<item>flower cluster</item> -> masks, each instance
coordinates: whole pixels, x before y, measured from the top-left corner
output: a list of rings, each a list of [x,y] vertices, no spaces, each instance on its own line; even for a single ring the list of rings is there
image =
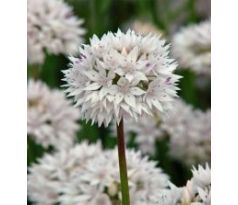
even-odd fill
[[[53,204],[57,202],[63,205],[74,205],[78,204],[85,205],[116,205],[121,203],[120,184],[120,180],[118,162],[118,156],[117,149],[105,151],[102,151],[98,145],[88,145],[84,143],[75,147],[68,151],[62,150],[52,155],[47,155],[31,168],[28,179],[28,187],[30,199],[38,204]],[[147,204],[148,205],[154,205],[154,201],[161,190],[166,189],[169,185],[169,180],[167,175],[163,173],[161,169],[156,166],[156,162],[152,161],[149,161],[147,157],[142,157],[140,152],[131,151],[127,150],[128,173],[129,185],[131,197],[131,203],[135,205]]]
[[[31,64],[41,64],[44,62],[45,54],[45,49],[48,53],[55,54],[70,54],[75,52],[77,48],[76,46],[82,42],[82,36],[85,32],[85,29],[81,27],[83,20],[79,19],[75,16],[73,14],[72,8],[61,0],[27,0],[27,19],[28,27],[27,25],[28,49],[28,62]]]
[[[66,99],[64,93],[58,90],[50,90],[43,82],[39,81],[29,80],[28,84],[27,95],[27,133],[38,143],[45,147],[53,146],[57,149],[66,148],[72,146],[74,142],[74,138],[75,134],[79,127],[77,121],[80,117],[78,109],[74,108],[71,104],[71,101]]]
[[[184,162],[189,165],[194,164],[201,162],[210,161],[211,145],[211,111],[209,110],[205,112],[193,108],[181,100],[174,100],[174,108],[169,111],[168,113],[160,115],[159,116],[155,113],[154,117],[142,117],[137,123],[134,119],[129,119],[125,121],[126,126],[125,131],[127,138],[127,142],[133,132],[136,136],[135,141],[139,149],[144,153],[153,155],[155,153],[156,143],[158,141],[165,139],[165,137],[169,136],[169,141],[170,153],[173,158],[180,160]],[[113,129],[114,133],[115,135],[115,129]]]
[[[211,205],[211,172],[210,168],[207,163],[205,167],[205,168],[200,165],[199,164],[198,169],[194,168],[193,169],[192,171],[193,175],[192,179],[188,181],[187,182],[186,186],[179,188],[172,186],[168,189],[162,190],[159,197],[157,199],[157,204],[162,205]]]
[[[91,145],[85,142],[73,147],[67,150],[61,150],[53,154],[46,154],[43,158],[39,159],[37,164],[33,164],[29,169],[28,178],[28,193],[29,199],[37,205],[41,205],[42,204],[47,205],[51,205],[56,204],[59,200],[60,195],[62,187],[72,179],[78,170],[79,171],[84,170],[85,163],[91,160],[95,157],[102,154],[102,149],[100,143]]]
[[[180,204],[183,205],[197,204],[200,205],[210,205],[211,203],[211,172],[210,168],[207,163],[205,168],[204,168],[200,165],[199,164],[198,169],[194,168],[193,168],[192,172],[193,174],[193,178],[187,182],[186,186],[184,187],[182,191],[182,195],[180,200]]]
[[[129,199],[131,205],[211,205],[211,118],[210,101],[211,61],[211,23],[209,11],[210,0],[199,0],[191,2],[187,0],[167,1],[159,0],[143,3],[147,10],[139,9],[141,4],[133,0],[124,2],[122,6],[112,1],[102,2],[75,1],[68,4],[66,0],[27,0],[27,49],[28,71],[27,104],[28,174],[28,203],[38,205],[125,205]],[[119,29],[114,32],[118,25],[118,20],[107,20],[114,15],[112,10],[113,6],[130,9],[130,12],[116,12],[124,33]],[[49,68],[53,65],[61,65],[62,75],[58,75]],[[143,12],[153,12],[153,22],[148,19],[141,19]],[[87,44],[83,43],[86,30],[91,34],[95,33],[101,36],[85,37]],[[197,23],[180,29],[181,25],[185,25],[192,19]],[[187,179],[187,173],[192,166],[192,177]],[[109,133],[108,124],[113,124],[111,128],[114,134]],[[50,82],[56,88],[50,88],[45,82]],[[61,88],[56,84],[63,77]],[[171,39],[171,45],[167,43],[164,37]],[[184,90],[178,93],[180,83]],[[89,127],[88,122],[99,125]],[[101,139],[96,144],[90,144],[97,139]],[[193,108],[194,104],[205,109]],[[79,18],[81,14],[85,20],[85,29],[83,19]],[[126,173],[129,180],[124,180]],[[68,57],[68,65],[64,57]],[[192,104],[187,104],[183,99],[188,101]],[[183,76],[183,82],[179,82]],[[117,140],[111,136],[117,136]]]
[[[178,61],[180,66],[183,68],[190,68],[196,73],[210,76],[211,72],[211,24],[210,20],[204,22],[184,28],[179,32],[174,35],[173,40],[173,53],[175,57]]]
[[[106,33],[100,40],[95,35],[90,41],[90,45],[85,45],[80,48],[80,55],[77,57],[70,57],[70,68],[64,71],[67,90],[65,91],[75,98],[76,104],[80,109],[81,117],[87,120],[97,121],[99,125],[104,124],[107,126],[114,117],[118,124],[122,117],[130,117],[136,120],[141,116],[146,115],[151,115],[158,110],[161,112],[170,108],[171,103],[176,95],[177,85],[177,81],[181,77],[172,73],[177,66],[173,59],[169,58],[169,46],[165,45],[165,41],[154,35],[150,35],[142,36],[137,34],[133,31],[128,30],[124,35],[119,29],[117,33]]]
[[[169,112],[168,116],[163,118],[163,122],[161,125],[161,129],[165,130],[169,134],[170,138],[169,142],[170,150],[170,154],[175,158],[181,160],[187,164],[196,164],[197,162],[201,162],[210,161],[211,147],[211,114],[210,110],[204,112],[200,110],[195,110],[190,106],[179,100],[175,104],[174,109]]]
[[[92,204],[99,205],[103,197],[105,201],[103,204],[108,204],[112,205],[121,204],[120,185],[120,180],[118,162],[118,156],[117,149],[113,150],[104,152],[104,154],[95,158],[85,165],[85,172],[79,173],[77,178],[76,178],[65,186],[61,199],[63,205],[76,204]],[[131,199],[131,203],[136,205],[143,203],[150,205],[157,193],[168,186],[169,182],[167,175],[162,173],[161,169],[156,167],[156,163],[152,161],[148,161],[147,157],[142,157],[141,152],[127,151],[128,176],[130,193]]]

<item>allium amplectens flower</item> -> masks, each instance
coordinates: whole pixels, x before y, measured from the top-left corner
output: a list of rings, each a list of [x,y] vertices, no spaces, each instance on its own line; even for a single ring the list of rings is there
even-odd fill
[[[186,186],[179,188],[176,187],[172,185],[169,189],[162,190],[160,194],[157,198],[157,205],[211,205],[211,172],[210,168],[207,163],[204,169],[200,164],[198,167],[198,169],[194,168],[192,169],[193,176],[191,180],[188,180]]]
[[[117,149],[102,151],[100,144],[93,145],[89,145],[86,143],[82,143],[68,150],[61,150],[52,154],[47,154],[29,169],[28,180],[28,195],[30,200],[36,204],[52,205],[58,203],[62,205],[116,205],[121,204],[120,179],[118,163],[118,156]],[[147,157],[143,157],[140,152],[131,151],[127,150],[128,174],[129,184],[131,199],[131,203],[134,205],[155,205],[153,202],[160,192],[168,187],[170,183],[167,175],[163,173],[161,169],[156,166],[156,162],[152,161],[149,161]]]
[[[124,120],[126,125],[125,130],[125,135],[128,142],[131,138],[133,132],[135,135],[135,142],[140,150],[144,153],[153,155],[155,153],[156,143],[168,137],[170,137],[168,141],[170,149],[170,155],[174,158],[183,162],[189,165],[194,164],[210,161],[211,153],[211,110],[205,111],[205,112],[197,109],[193,109],[193,106],[187,104],[181,100],[175,100],[173,104],[174,105],[172,109],[166,113],[158,116],[155,112],[155,117],[143,117],[137,122],[133,119]],[[113,128],[114,135],[116,135],[116,130],[114,125]]]
[[[173,53],[176,59],[178,60],[180,67],[185,68],[189,68],[193,70],[196,74],[202,74],[210,76],[211,72],[211,21],[206,21],[196,25],[192,25],[184,28],[173,37]]]
[[[197,164],[199,162],[203,162],[210,161],[211,155],[211,114],[210,110],[204,112],[199,110],[195,110],[189,105],[178,99],[175,104],[173,109],[168,113],[167,117],[163,117],[161,125],[161,129],[167,132],[170,138],[169,142],[170,150],[170,154],[175,158],[184,162],[189,165],[193,164]]]
[[[82,172],[78,172],[77,176],[67,183],[62,189],[60,200],[62,205],[74,205],[78,204],[83,205],[98,205],[103,204],[114,205],[121,204],[120,181],[118,162],[118,156],[117,149],[107,151],[84,164],[85,170]],[[161,168],[156,168],[156,162],[152,161],[149,161],[147,157],[142,157],[141,152],[137,152],[130,150],[132,151],[127,151],[128,179],[131,204],[136,205],[146,204],[149,205],[153,204],[153,199],[161,190],[166,188],[169,184],[168,176],[162,172]]]
[[[43,82],[39,81],[29,80],[28,84],[27,95],[27,133],[38,143],[42,145],[47,148],[49,145],[53,146],[57,149],[65,148],[69,147],[73,145],[74,141],[75,134],[79,127],[77,121],[80,117],[78,109],[77,109],[71,105],[71,101],[66,99],[63,91],[57,90],[50,90]]]
[[[62,150],[53,154],[46,154],[43,158],[39,159],[37,164],[33,164],[29,169],[28,180],[28,195],[29,199],[37,205],[53,205],[58,203],[61,192],[61,190],[64,186],[64,185],[70,181],[70,179],[74,178],[76,173],[81,171],[85,169],[84,165],[86,162],[91,160],[95,157],[102,154],[101,144],[96,144],[90,145],[85,142],[75,146],[68,150]]]
[[[188,181],[186,185],[183,189],[182,194],[180,201],[181,201],[180,204],[183,205],[191,205],[195,204],[202,205],[211,205],[211,172],[210,168],[208,164],[207,163],[204,169],[200,164],[197,169],[195,168],[194,167],[192,171],[193,175],[192,179]]]
[[[64,71],[67,90],[65,91],[75,98],[76,104],[80,109],[80,115],[87,120],[97,121],[100,126],[103,122],[107,126],[114,117],[118,124],[122,117],[130,117],[136,119],[143,115],[151,115],[158,110],[161,112],[170,108],[171,103],[176,95],[176,85],[180,76],[173,74],[177,66],[173,59],[169,58],[169,46],[157,36],[149,35],[143,36],[135,34],[135,32],[130,30],[125,34],[120,31],[114,34],[110,32],[106,34],[100,39],[94,35],[90,41],[90,45],[83,45],[80,49],[80,55],[77,57],[70,57],[70,68]]]
[[[45,56],[45,49],[48,53],[55,54],[71,54],[78,50],[77,49],[76,45],[79,45],[82,41],[82,36],[85,32],[85,29],[81,27],[83,20],[79,19],[75,16],[73,14],[72,8],[62,0],[27,0],[27,32],[28,40],[27,38],[28,48],[28,62],[31,64],[42,64],[44,60]]]

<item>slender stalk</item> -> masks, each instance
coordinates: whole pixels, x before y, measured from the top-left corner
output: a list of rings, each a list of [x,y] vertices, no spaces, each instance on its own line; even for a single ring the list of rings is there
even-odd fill
[[[119,165],[120,173],[121,188],[122,198],[122,205],[130,205],[130,201],[128,184],[127,169],[126,158],[125,149],[124,132],[123,124],[123,120],[122,118],[120,122],[117,126],[117,130],[118,148]]]

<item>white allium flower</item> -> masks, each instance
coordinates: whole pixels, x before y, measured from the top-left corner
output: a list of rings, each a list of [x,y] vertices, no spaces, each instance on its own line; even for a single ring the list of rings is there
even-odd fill
[[[82,36],[85,32],[85,29],[81,27],[84,20],[79,19],[75,16],[73,14],[72,8],[62,0],[27,0],[27,18],[28,54],[28,62],[31,64],[42,64],[44,60],[45,56],[45,49],[48,53],[55,54],[71,54],[78,50],[77,49],[76,45],[79,45],[82,41]]]
[[[174,185],[170,185],[170,189],[164,189],[157,197],[157,205],[211,205],[211,171],[207,163],[205,168],[204,168],[200,165],[199,164],[198,169],[193,168],[192,173],[193,171],[193,176],[191,180],[188,180],[186,186],[179,188],[175,187]]]
[[[131,136],[131,132],[135,134],[135,141],[139,148],[143,153],[150,154],[154,154],[155,150],[155,146],[156,142],[164,139],[168,134],[169,138],[170,153],[174,158],[182,161],[189,165],[194,164],[201,162],[210,161],[211,143],[211,115],[210,110],[205,112],[198,110],[194,110],[192,106],[188,105],[181,100],[176,100],[174,103],[174,108],[168,112],[164,114],[158,116],[156,113],[154,117],[144,117],[140,118],[137,122],[133,119],[129,119],[125,121],[126,126],[125,129],[125,135],[127,140]],[[113,126],[114,130],[114,134],[116,131],[115,126]]]
[[[182,195],[180,200],[180,204],[183,205],[210,205],[211,203],[211,172],[210,168],[208,164],[207,163],[205,168],[204,168],[200,165],[199,164],[198,169],[193,168],[192,173],[193,171],[193,176],[191,180],[188,181],[186,186],[183,188]]]
[[[94,205],[107,204],[114,205],[121,204],[120,181],[118,162],[118,156],[117,149],[107,151],[84,164],[85,169],[81,173],[79,170],[77,175],[63,187],[61,192],[60,203],[63,205],[74,205],[78,204],[83,205]],[[142,156],[140,152],[136,152],[131,150],[132,151],[127,151],[128,178],[129,184],[131,205],[140,205],[144,204],[149,205],[154,205],[154,199],[160,191],[166,188],[169,184],[168,176],[162,172],[161,168],[156,168],[156,162],[147,160],[149,159]]]
[[[210,76],[211,72],[211,23],[210,20],[194,25],[189,26],[183,29],[173,36],[173,53],[182,68],[189,68],[193,70],[196,74],[202,74]]]
[[[170,136],[169,144],[170,148],[170,154],[175,158],[181,160],[187,164],[195,164],[201,162],[210,161],[211,147],[211,114],[210,110],[204,112],[199,110],[195,110],[190,106],[186,104],[182,101],[178,100],[174,105],[174,109],[169,112],[167,117],[163,117],[161,125],[161,129],[165,130]]]
[[[95,157],[102,154],[102,149],[100,144],[96,144],[90,145],[84,142],[75,146],[68,150],[62,150],[53,154],[46,154],[43,158],[39,159],[37,164],[33,164],[29,169],[28,180],[28,193],[29,199],[37,205],[54,205],[59,201],[59,197],[63,186],[70,181],[78,171],[86,169],[84,168],[86,162],[91,160]],[[94,199],[97,200],[104,200],[102,199]]]
[[[206,164],[205,168],[200,165],[198,165],[198,169],[197,170],[194,166],[192,170],[193,175],[193,179],[194,185],[195,183],[197,187],[198,186],[202,188],[203,187],[209,186],[211,182],[211,172],[210,168],[208,164]]]
[[[137,119],[143,115],[152,115],[153,112],[167,110],[176,95],[177,85],[177,81],[181,77],[172,73],[177,66],[173,59],[168,56],[169,50],[169,46],[165,45],[165,41],[160,39],[158,36],[148,35],[144,37],[129,30],[124,34],[119,29],[117,33],[113,33],[109,32],[100,39],[94,35],[90,42],[90,45],[83,45],[80,49],[80,57],[70,57],[71,62],[69,69],[64,71],[67,90],[65,91],[75,98],[76,104],[80,109],[81,116],[87,120],[97,121],[100,126],[103,122],[107,126],[114,117],[118,124],[122,117],[130,117]]]
[[[153,205],[178,205],[179,200],[180,200],[182,192],[182,188],[179,188],[174,185],[170,183],[169,188],[165,189],[164,189],[158,193],[158,194],[155,198],[155,204]]]
[[[64,92],[57,90],[50,90],[47,85],[40,81],[29,80],[28,84],[27,95],[27,133],[38,143],[47,148],[49,145],[53,146],[57,149],[65,148],[69,147],[73,145],[74,141],[75,134],[79,127],[77,121],[79,118],[79,112],[71,103],[71,101],[66,99]]]
[[[180,130],[185,132],[187,123],[191,121],[191,118],[193,118],[193,109],[191,105],[186,104],[183,100],[178,99],[174,102],[174,106],[167,115],[164,115],[162,121],[163,122],[161,126],[163,130],[167,130],[165,131],[170,135],[176,135],[177,131]]]

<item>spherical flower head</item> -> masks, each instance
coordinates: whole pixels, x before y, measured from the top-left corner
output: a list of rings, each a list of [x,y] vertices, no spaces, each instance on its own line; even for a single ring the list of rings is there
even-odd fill
[[[194,108],[180,99],[176,99],[173,104],[173,108],[169,111],[165,113],[159,115],[156,112],[154,117],[149,117],[145,116],[141,117],[139,121],[136,121],[132,118],[125,120],[125,132],[126,140],[130,142],[132,134],[136,134],[134,140],[138,147],[143,153],[153,155],[156,150],[156,142],[164,139],[169,136],[169,141],[168,141],[170,149],[170,155],[174,158],[183,162],[189,166],[193,164],[202,163],[206,161],[210,161],[211,153],[211,110],[203,111]],[[116,126],[113,126],[113,132],[116,136]]]
[[[181,205],[186,204],[191,205],[189,204],[210,205],[211,203],[211,172],[210,168],[208,164],[206,164],[205,168],[200,165],[199,165],[197,170],[194,166],[192,171],[193,175],[192,179],[188,181],[185,187],[183,187],[182,193],[180,201],[181,201]]]
[[[210,161],[211,155],[211,114],[210,110],[204,111],[193,109],[192,107],[181,100],[177,100],[174,104],[174,108],[167,115],[167,117],[162,117],[161,129],[168,133],[170,140],[169,139],[170,154],[172,157],[186,163],[188,165],[206,162],[206,161]]]
[[[153,115],[154,112],[159,110],[161,112],[168,109],[175,96],[178,89],[176,85],[180,76],[173,74],[173,72],[176,68],[176,63],[168,56],[169,50],[169,46],[157,36],[150,35],[142,36],[137,34],[133,31],[128,30],[124,35],[119,29],[117,33],[113,33],[109,32],[100,39],[95,35],[90,41],[90,45],[83,45],[80,49],[80,55],[77,57],[70,57],[70,68],[64,71],[67,90],[65,91],[75,98],[76,104],[80,109],[81,117],[87,120],[92,120],[92,124],[96,121],[99,125],[103,124],[107,126],[113,118],[118,124],[123,117],[128,118],[130,117],[136,120],[143,115]]]
[[[29,199],[37,205],[50,205],[57,204],[60,196],[62,187],[67,183],[73,178],[76,172],[84,169],[84,165],[87,161],[91,160],[102,153],[102,149],[100,143],[94,144],[88,144],[87,142],[83,142],[83,143],[76,145],[70,149],[66,150],[67,149],[61,150],[52,154],[46,154],[43,158],[39,159],[37,164],[33,164],[29,169],[28,178],[28,195]]]
[[[76,46],[82,42],[82,36],[85,32],[85,29],[81,27],[84,20],[79,19],[75,16],[73,14],[72,8],[62,0],[27,0],[27,25],[28,47],[28,62],[31,64],[41,64],[44,62],[45,54],[45,50],[51,54],[70,54],[74,53],[78,50]]]
[[[155,198],[154,199],[155,203],[152,205],[180,205],[182,204],[178,203],[181,197],[182,192],[182,188],[177,187],[171,183],[170,182],[169,187],[168,187],[159,192]],[[184,203],[183,205],[185,205]]]
[[[209,186],[211,183],[211,171],[209,166],[207,162],[205,166],[206,167],[204,167],[200,165],[198,165],[198,168],[194,167],[193,167],[192,171],[193,175],[193,181],[195,185],[196,183],[196,186],[203,187]]]
[[[161,127],[171,136],[176,135],[178,131],[182,132],[183,131],[185,132],[187,128],[187,125],[193,117],[193,110],[192,106],[186,103],[181,99],[176,99],[178,100],[174,101],[173,108],[167,113],[168,114],[163,116],[162,121]]]
[[[106,204],[114,205],[121,204],[120,181],[118,162],[118,156],[117,149],[106,151],[84,164],[85,169],[81,172],[79,171],[75,178],[65,184],[61,191],[60,204],[65,205],[80,204],[85,205],[89,204],[95,205]],[[168,176],[162,172],[160,168],[156,167],[156,162],[152,161],[149,161],[147,157],[143,157],[140,152],[136,152],[132,150],[127,150],[128,178],[131,204],[138,205],[144,204],[153,205],[153,199],[157,194],[157,193],[166,188],[169,184]]]
[[[194,167],[192,171],[193,175],[192,179],[188,180],[185,187],[177,187],[171,184],[170,184],[169,188],[165,189],[162,190],[155,198],[157,202],[157,203],[154,204],[161,205],[211,205],[211,172],[210,168],[208,164],[207,163],[204,169],[200,164],[197,169],[195,168]]]
[[[211,23],[209,19],[207,21],[197,24],[189,26],[183,29],[174,35],[173,40],[173,53],[175,57],[178,61],[180,66],[183,68],[188,68],[192,69],[195,73],[210,76],[211,72]]]
[[[72,146],[74,142],[76,132],[79,128],[77,121],[79,118],[79,112],[77,108],[73,107],[70,100],[66,99],[64,92],[57,90],[52,90],[47,87],[47,85],[40,81],[29,80],[28,84],[27,93],[27,132],[35,141],[41,145],[46,148],[52,146],[57,149],[64,149]]]

